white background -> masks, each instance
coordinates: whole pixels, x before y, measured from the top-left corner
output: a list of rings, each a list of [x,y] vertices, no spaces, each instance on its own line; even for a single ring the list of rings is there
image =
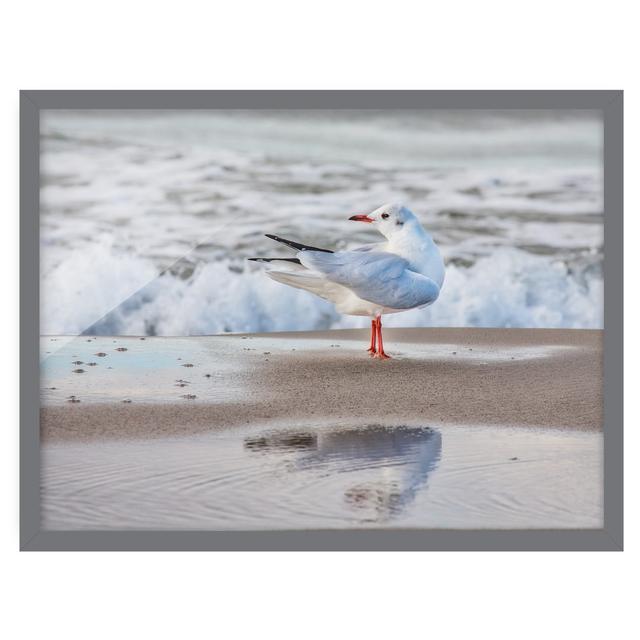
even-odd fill
[[[630,264],[637,229],[638,121],[639,102],[637,26],[629,1],[460,2],[277,2],[135,2],[23,2],[4,3],[0,44],[1,168],[2,272],[2,421],[0,451],[0,489],[2,498],[0,630],[5,638],[168,638],[321,637],[626,638],[637,632],[637,544],[638,416],[635,404],[628,407],[626,438],[626,553],[366,554],[18,553],[18,89],[339,89],[625,89],[627,195],[625,233]],[[638,345],[634,330],[637,281],[627,263],[627,390],[635,392],[630,352]]]

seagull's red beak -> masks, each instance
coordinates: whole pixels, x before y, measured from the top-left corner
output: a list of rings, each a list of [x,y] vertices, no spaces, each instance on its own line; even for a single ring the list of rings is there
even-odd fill
[[[349,218],[349,220],[356,221],[358,221],[368,223],[373,223],[374,219],[371,218],[366,215],[365,215],[359,214],[361,215],[354,215]]]

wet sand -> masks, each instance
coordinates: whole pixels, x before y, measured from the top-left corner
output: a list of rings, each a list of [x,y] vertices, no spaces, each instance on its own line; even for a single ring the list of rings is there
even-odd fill
[[[176,338],[93,338],[84,336],[72,339],[43,337],[41,435],[44,442],[158,438],[211,432],[225,428],[255,424],[288,425],[311,422],[349,426],[366,423],[440,426],[450,424],[546,427],[596,432],[602,429],[602,331],[591,330],[457,329],[386,329],[384,346],[394,359],[380,362],[366,355],[368,332],[363,330]]]

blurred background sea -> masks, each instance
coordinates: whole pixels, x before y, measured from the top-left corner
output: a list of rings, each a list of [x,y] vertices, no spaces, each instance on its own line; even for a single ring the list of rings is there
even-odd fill
[[[346,219],[355,213],[366,213],[386,202],[399,201],[413,209],[439,245],[448,268],[440,299],[432,307],[386,317],[386,326],[546,327],[601,328],[603,319],[603,279],[602,125],[599,113],[587,111],[275,111],[47,111],[41,117],[41,334],[187,335],[360,327],[368,325],[368,319],[337,315],[332,306],[310,294],[271,281],[249,257],[293,254],[262,235],[269,232],[333,250],[383,239],[370,229]]]

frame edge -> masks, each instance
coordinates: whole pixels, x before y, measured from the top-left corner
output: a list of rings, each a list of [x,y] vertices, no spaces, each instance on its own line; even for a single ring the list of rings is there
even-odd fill
[[[31,371],[39,371],[39,188],[39,108],[27,92],[20,91],[19,183],[20,213],[20,256],[19,261],[21,278],[20,295],[20,514],[20,549],[25,550],[40,531],[39,456],[39,402],[34,402],[39,396],[39,376],[32,376]]]
[[[604,340],[604,422],[603,427],[604,441],[603,472],[604,490],[604,528],[618,550],[623,551],[624,523],[624,483],[623,470],[624,460],[623,444],[624,416],[623,407],[624,393],[623,384],[624,372],[623,327],[624,323],[623,254],[623,216],[624,184],[623,91],[615,91],[612,98],[603,108],[604,139],[603,160],[604,184]]]
[[[205,551],[239,550],[396,550],[613,551],[623,551],[623,314],[623,91],[355,91],[26,91],[20,91],[20,378],[20,549],[26,551],[89,550],[182,550]],[[605,386],[604,457],[604,528],[599,530],[464,531],[394,530],[372,531],[296,531],[260,532],[260,541],[256,543],[255,532],[87,531],[41,531],[40,516],[39,403],[39,378],[30,372],[39,370],[39,118],[41,109],[239,108],[236,103],[257,100],[256,108],[280,108],[295,95],[293,108],[327,108],[323,103],[341,99],[349,105],[340,108],[372,108],[369,101],[385,94],[391,104],[376,104],[376,108],[452,108],[450,104],[473,97],[473,109],[496,108],[496,102],[508,109],[534,96],[531,108],[567,108],[602,109],[605,135],[603,164],[604,170],[605,233],[605,329],[604,382]],[[383,539],[387,536],[397,537],[391,544]],[[202,107],[203,101],[216,105]],[[609,248],[614,242],[616,255]]]

